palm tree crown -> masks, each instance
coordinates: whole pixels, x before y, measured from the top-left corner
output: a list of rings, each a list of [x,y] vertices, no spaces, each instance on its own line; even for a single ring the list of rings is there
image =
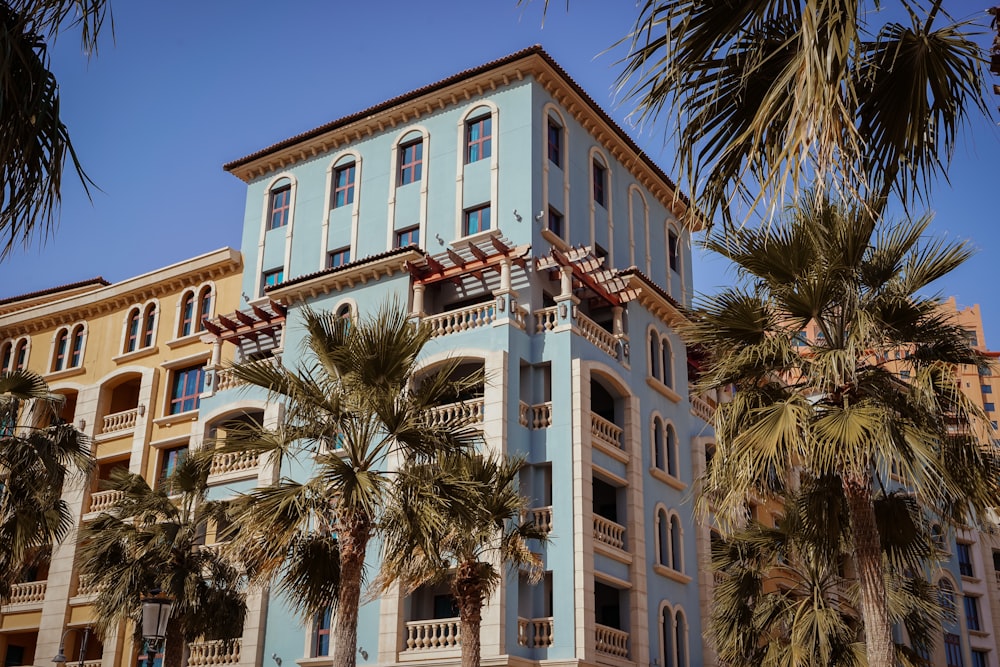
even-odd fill
[[[966,245],[922,240],[929,217],[904,225],[884,224],[870,214],[871,207],[850,207],[817,198],[794,210],[786,223],[769,230],[744,229],[706,244],[735,263],[741,282],[701,302],[685,335],[708,352],[708,360],[698,384],[700,389],[736,388],[732,402],[721,405],[715,416],[718,451],[705,483],[706,497],[713,501],[723,522],[742,513],[743,502],[752,492],[766,496],[784,491],[785,482],[801,470],[814,477],[839,477],[849,511],[854,556],[858,567],[870,665],[891,665],[891,643],[878,529],[873,514],[873,482],[887,486],[891,469],[907,480],[925,511],[953,523],[980,516],[998,498],[998,456],[979,410],[965,396],[956,382],[955,365],[986,363],[982,355],[971,349],[961,329],[943,312],[938,299],[920,293],[960,264],[971,254]],[[904,383],[896,370],[905,370],[909,378]],[[897,362],[892,352],[906,351]]]
[[[353,320],[305,310],[307,360],[295,372],[275,364],[244,363],[234,366],[234,374],[246,383],[265,388],[285,405],[284,421],[275,428],[257,427],[227,435],[226,449],[264,452],[278,462],[304,452],[314,460],[305,482],[283,477],[276,484],[252,492],[236,501],[234,511],[242,529],[234,546],[252,576],[263,581],[275,577],[290,603],[308,619],[333,607],[337,615],[333,639],[334,667],[351,667],[355,664],[357,620],[368,541],[379,531],[378,519],[387,502],[397,473],[390,467],[428,460],[439,453],[459,451],[472,445],[474,435],[460,423],[440,424],[427,420],[425,411],[483,383],[482,374],[456,379],[457,360],[418,377],[418,356],[432,335],[429,328],[412,323],[398,304],[387,303],[369,319]]]

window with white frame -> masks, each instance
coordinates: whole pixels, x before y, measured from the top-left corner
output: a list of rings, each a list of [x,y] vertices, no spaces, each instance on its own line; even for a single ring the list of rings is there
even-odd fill
[[[657,379],[660,383],[669,388],[674,389],[674,374],[672,348],[668,336],[659,334],[654,328],[649,330],[649,349],[648,370],[650,377]]]
[[[177,333],[179,337],[195,334],[204,330],[204,320],[211,318],[213,289],[209,283],[198,288],[185,291],[181,298],[179,324]]]
[[[82,322],[70,327],[62,327],[55,333],[52,361],[50,369],[53,373],[82,366],[86,328]]]

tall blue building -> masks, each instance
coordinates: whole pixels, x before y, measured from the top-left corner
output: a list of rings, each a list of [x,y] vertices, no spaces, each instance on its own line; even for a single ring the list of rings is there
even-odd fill
[[[708,535],[694,523],[690,497],[712,441],[705,421],[713,401],[689,395],[686,349],[674,330],[691,295],[690,235],[697,229],[675,184],[541,47],[532,47],[347,116],[225,165],[248,186],[242,240],[244,309],[211,320],[214,346],[199,416],[201,438],[209,436],[236,418],[278,422],[283,406],[265,401],[266,395],[237,389],[218,362],[222,345],[236,345],[240,359],[276,359],[293,368],[302,350],[301,310],[306,307],[363,317],[393,297],[436,331],[423,362],[426,367],[456,356],[467,370],[484,369],[488,378],[481,398],[463,404],[479,421],[487,448],[527,457],[521,488],[532,501],[534,519],[550,531],[552,541],[541,549],[546,576],[534,586],[513,571],[483,611],[483,663],[524,665],[544,660],[562,663],[677,667],[704,664],[702,613],[711,579],[698,564]],[[422,589],[409,596],[384,596],[361,608],[358,664],[458,663],[458,623],[445,590]],[[240,664],[319,666],[329,662],[329,628],[324,618],[304,623],[290,612],[279,594],[257,593],[243,638]],[[251,457],[229,457],[212,473],[219,497],[302,471],[276,470]],[[371,547],[368,567],[378,567],[377,547]]]

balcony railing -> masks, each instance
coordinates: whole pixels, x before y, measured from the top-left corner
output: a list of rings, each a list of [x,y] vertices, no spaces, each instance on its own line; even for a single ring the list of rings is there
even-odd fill
[[[595,625],[596,651],[602,653],[617,657],[628,658],[628,643],[629,633],[621,630],[598,624]]]
[[[438,426],[459,421],[466,423],[482,423],[484,416],[484,399],[480,398],[464,402],[448,404],[429,409],[426,416],[429,423],[434,426]]]
[[[260,456],[258,452],[253,452],[244,451],[240,452],[227,452],[215,454],[212,460],[212,464],[209,471],[209,476],[214,476],[237,472],[252,470],[258,468]]]
[[[105,490],[91,493],[88,513],[104,512],[112,509],[118,501],[124,498],[125,495],[123,491],[115,490]]]
[[[518,641],[519,645],[531,648],[539,648],[552,646],[553,642],[553,617],[548,617],[531,619],[520,617],[518,619]]]
[[[134,429],[138,418],[140,414],[140,408],[137,407],[132,409],[106,415],[103,419],[101,434],[108,434],[122,432]]]
[[[215,391],[221,391],[226,390],[241,386],[242,382],[236,377],[230,368],[219,369],[217,375]],[[276,367],[281,364],[279,356],[274,356],[256,361],[255,364],[272,366]]]
[[[624,549],[624,537],[625,527],[615,522],[595,514],[594,517],[594,536],[596,540],[615,548],[622,550]]]
[[[83,662],[83,667],[102,667],[103,661],[102,659],[95,659],[93,660],[88,660]]]
[[[78,580],[76,592],[76,596],[92,596],[98,594],[103,587],[91,576],[81,575]]]
[[[715,402],[705,397],[692,395],[691,400],[691,413],[695,416],[708,423],[712,423],[714,418],[715,408]]]
[[[530,405],[522,401],[519,403],[519,423],[523,426],[533,429],[542,429],[551,426],[552,422],[552,402],[547,402],[534,405]]]
[[[617,339],[615,335],[602,327],[582,313],[577,313],[575,323],[582,336],[588,340],[611,357],[618,358],[617,347]]]
[[[529,517],[538,529],[546,534],[551,532],[553,527],[552,506],[536,507],[528,510]]]
[[[558,324],[558,307],[551,307],[537,310],[534,312],[535,328],[535,333],[542,333],[554,330]]]
[[[35,581],[13,584],[10,597],[5,604],[12,605],[35,604],[41,604],[44,600],[47,588],[47,581]]]
[[[426,317],[422,320],[431,326],[433,337],[451,334],[490,325],[496,319],[494,302],[489,302],[474,305],[460,309]]]
[[[240,659],[242,640],[237,639],[230,641],[217,640],[189,643],[190,652],[188,660],[188,667],[210,667],[216,665],[229,665],[239,663]]]
[[[622,437],[623,429],[596,414],[591,413],[591,433],[593,438],[615,449],[623,449]]]
[[[450,618],[406,622],[406,651],[414,651],[456,648],[460,646],[460,618]]]

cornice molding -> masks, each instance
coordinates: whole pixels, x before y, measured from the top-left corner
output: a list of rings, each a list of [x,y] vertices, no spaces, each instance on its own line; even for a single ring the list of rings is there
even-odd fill
[[[425,257],[420,250],[414,248],[404,252],[396,253],[368,261],[360,261],[358,265],[345,270],[328,273],[321,273],[312,278],[302,280],[296,279],[293,283],[286,286],[280,285],[267,291],[267,296],[286,305],[305,303],[322,295],[327,295],[397,274],[408,272],[408,263]]]

